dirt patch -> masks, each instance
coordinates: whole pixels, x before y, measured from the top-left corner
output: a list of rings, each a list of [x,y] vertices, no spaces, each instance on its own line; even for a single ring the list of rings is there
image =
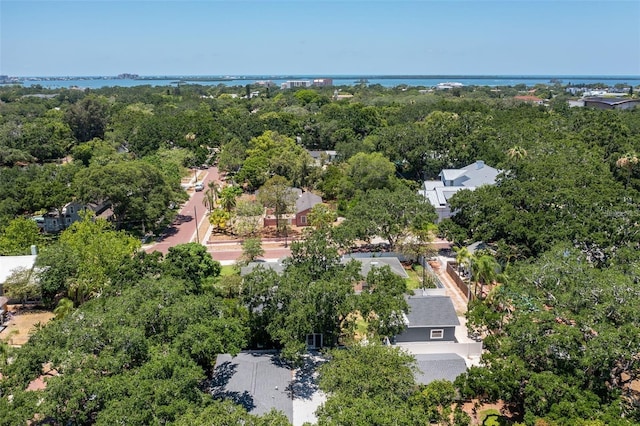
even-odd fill
[[[4,330],[0,334],[0,338],[13,346],[21,346],[28,341],[30,334],[33,330],[35,325],[39,323],[44,325],[54,317],[53,312],[36,309],[22,308],[21,305],[9,305],[10,318]]]

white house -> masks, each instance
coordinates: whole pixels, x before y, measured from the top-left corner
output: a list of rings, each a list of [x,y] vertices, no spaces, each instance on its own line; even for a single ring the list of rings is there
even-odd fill
[[[463,189],[474,190],[478,187],[484,185],[491,185],[495,184],[497,176],[501,171],[487,165],[481,160],[459,169],[443,169],[438,176],[441,180],[429,181],[424,181],[423,189],[418,192],[425,197],[434,207],[438,216],[438,222],[444,219],[452,216],[451,210],[449,204],[449,200],[454,194]]]

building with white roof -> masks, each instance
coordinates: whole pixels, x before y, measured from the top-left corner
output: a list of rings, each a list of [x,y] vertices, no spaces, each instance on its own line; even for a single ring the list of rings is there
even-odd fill
[[[495,184],[497,176],[501,171],[487,165],[481,160],[459,169],[443,169],[438,176],[441,180],[428,181],[424,181],[423,188],[419,193],[425,197],[434,207],[438,216],[438,222],[444,219],[453,216],[449,204],[449,199],[459,191],[464,189],[473,190],[482,185],[491,185]]]

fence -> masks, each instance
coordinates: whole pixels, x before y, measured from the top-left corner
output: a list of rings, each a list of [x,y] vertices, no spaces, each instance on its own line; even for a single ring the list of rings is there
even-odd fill
[[[459,289],[466,295],[467,295],[470,302],[474,299],[474,294],[470,290],[468,285],[464,282],[456,271],[457,266],[457,262],[447,262],[446,269],[447,273],[452,279],[456,284]]]

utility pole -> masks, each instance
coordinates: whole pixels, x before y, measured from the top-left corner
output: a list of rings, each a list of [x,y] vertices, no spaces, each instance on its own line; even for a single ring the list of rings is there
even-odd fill
[[[194,215],[196,231],[196,241],[199,245],[200,242],[199,235],[199,229],[197,215],[197,209],[195,205],[194,206]]]

